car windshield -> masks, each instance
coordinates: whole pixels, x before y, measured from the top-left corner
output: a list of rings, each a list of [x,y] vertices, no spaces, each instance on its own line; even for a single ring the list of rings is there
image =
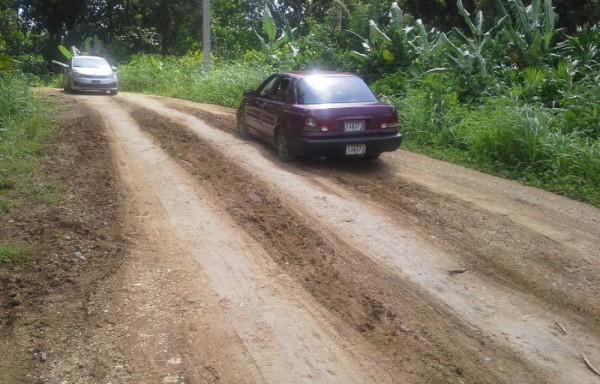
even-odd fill
[[[358,77],[352,76],[341,76],[315,75],[304,78],[299,82],[298,89],[298,104],[316,104],[339,103],[372,102],[376,102],[377,98],[375,96],[363,80]]]
[[[73,58],[73,67],[96,68],[110,68],[110,66],[106,60],[102,58]]]

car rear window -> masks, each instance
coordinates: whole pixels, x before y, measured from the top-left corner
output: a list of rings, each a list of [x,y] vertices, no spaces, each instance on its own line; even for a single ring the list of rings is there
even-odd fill
[[[358,77],[350,76],[336,76],[316,75],[303,78],[298,85],[298,103],[303,104],[349,103],[362,102],[376,102],[377,98],[375,96],[363,80]]]
[[[73,58],[73,67],[95,68],[99,68],[110,67],[110,66],[106,60],[101,58]]]

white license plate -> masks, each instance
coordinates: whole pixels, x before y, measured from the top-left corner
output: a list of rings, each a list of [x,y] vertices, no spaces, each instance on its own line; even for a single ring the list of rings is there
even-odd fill
[[[356,121],[345,121],[344,124],[344,131],[347,132],[355,132],[364,131],[365,129],[365,125],[366,125],[364,120],[358,120]]]
[[[366,144],[354,144],[352,145],[347,145],[346,148],[346,155],[364,155],[366,152]]]

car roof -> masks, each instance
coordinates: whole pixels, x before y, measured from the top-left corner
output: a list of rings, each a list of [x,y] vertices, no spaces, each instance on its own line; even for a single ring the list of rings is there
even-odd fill
[[[73,56],[73,59],[77,58],[88,59],[96,59],[107,60],[104,58],[99,56],[83,55],[77,55]]]
[[[352,73],[345,72],[331,71],[326,71],[316,70],[314,71],[296,71],[282,72],[281,75],[288,75],[292,77],[299,79],[314,76],[320,76],[324,75],[331,76],[340,76],[355,77],[359,77]]]

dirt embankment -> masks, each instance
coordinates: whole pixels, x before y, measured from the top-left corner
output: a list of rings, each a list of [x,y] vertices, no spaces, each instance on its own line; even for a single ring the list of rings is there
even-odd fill
[[[39,378],[54,358],[66,351],[86,344],[86,336],[99,319],[88,312],[89,297],[98,289],[104,279],[119,269],[126,244],[121,235],[120,217],[122,207],[118,177],[113,166],[111,154],[100,117],[76,99],[60,98],[61,114],[58,118],[62,128],[50,144],[52,149],[44,163],[44,168],[56,182],[55,186],[63,197],[59,203],[50,205],[38,200],[28,201],[6,215],[0,226],[0,240],[11,243],[30,244],[33,254],[29,266],[14,269],[6,265],[0,267],[0,383],[32,383],[45,382]],[[91,374],[103,375],[94,369]],[[99,371],[103,368],[96,364]]]

